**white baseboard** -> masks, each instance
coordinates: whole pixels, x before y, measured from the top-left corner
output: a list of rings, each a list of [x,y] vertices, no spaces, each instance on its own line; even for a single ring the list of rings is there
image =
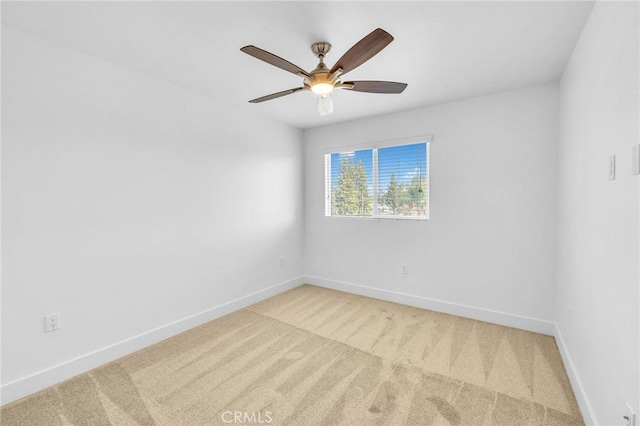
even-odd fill
[[[310,284],[388,301],[417,307],[473,319],[553,336],[555,331],[554,323],[549,321],[506,313],[423,297],[350,283],[330,280],[312,276],[305,276],[305,282]]]
[[[589,426],[593,425],[594,426],[599,424],[597,420],[591,404],[588,398],[571,357],[565,343],[560,330],[557,324],[555,324],[555,331],[554,335],[568,375],[577,401],[582,414],[585,425]]]
[[[0,389],[0,405],[6,404],[58,383],[129,354],[182,332],[220,317],[290,289],[297,287],[305,282],[303,277],[297,277],[292,279],[217,306],[162,326],[95,351],[13,381],[3,385]]]

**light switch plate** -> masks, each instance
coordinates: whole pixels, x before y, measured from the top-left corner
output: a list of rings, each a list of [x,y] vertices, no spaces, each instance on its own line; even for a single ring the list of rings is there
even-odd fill
[[[625,417],[625,420],[627,420],[627,425],[630,426],[636,426],[636,415],[631,407],[629,403],[626,404],[627,409],[627,413]]]
[[[609,157],[609,175],[608,180],[611,181],[615,180],[616,163],[615,159],[616,161],[615,155]]]
[[[633,146],[632,155],[632,174],[635,175],[640,175],[640,144],[637,144]]]

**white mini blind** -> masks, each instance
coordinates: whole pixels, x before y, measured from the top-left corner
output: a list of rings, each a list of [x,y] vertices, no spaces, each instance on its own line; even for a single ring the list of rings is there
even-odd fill
[[[428,209],[427,154],[427,143],[418,143],[416,144],[395,146],[378,149],[377,155],[378,185],[378,215],[399,216],[426,217]]]
[[[373,159],[373,149],[362,150],[329,154],[330,173],[327,177],[327,185],[330,189],[330,216],[371,216],[373,205],[373,175],[372,171]]]
[[[428,162],[429,158],[427,141],[408,144],[384,146],[374,148],[330,153],[325,155],[325,216],[345,216],[414,219],[429,219],[429,175]]]

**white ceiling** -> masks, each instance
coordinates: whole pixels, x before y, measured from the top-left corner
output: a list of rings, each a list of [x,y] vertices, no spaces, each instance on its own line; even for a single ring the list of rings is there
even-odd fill
[[[591,1],[579,2],[326,2],[152,2],[2,2],[2,22],[114,63],[301,128],[307,128],[532,85],[558,81],[593,5]],[[317,63],[309,48],[315,41],[328,41],[334,46],[325,60],[330,66],[351,46],[378,26],[395,36],[394,42],[372,59],[347,75],[347,80],[386,80],[406,82],[409,86],[402,95],[385,95],[340,91],[334,93],[335,111],[331,116],[318,116],[314,94],[302,92],[260,104],[247,104],[249,99],[301,85],[301,78],[242,53],[240,47],[252,44],[276,54],[307,70],[313,69]]]

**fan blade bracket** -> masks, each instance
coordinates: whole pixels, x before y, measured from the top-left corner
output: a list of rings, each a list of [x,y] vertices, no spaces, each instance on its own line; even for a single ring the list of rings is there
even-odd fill
[[[349,89],[347,90],[353,89],[354,85],[354,83],[352,82],[341,82],[334,87],[342,89]]]
[[[330,76],[332,79],[336,79],[340,77],[344,73],[342,68],[338,67],[337,69],[332,72],[330,72]]]

